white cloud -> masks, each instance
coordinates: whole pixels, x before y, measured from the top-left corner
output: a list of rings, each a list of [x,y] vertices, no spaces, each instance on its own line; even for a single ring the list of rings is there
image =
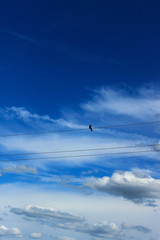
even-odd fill
[[[31,167],[27,167],[24,165],[15,165],[17,166],[12,166],[4,167],[2,170],[2,172],[6,173],[10,173],[23,174],[27,173],[34,174],[38,174],[37,170],[36,169],[36,168]]]
[[[29,125],[34,126],[35,124],[33,123],[36,123],[39,127],[43,127],[46,125],[47,127],[56,126],[58,125],[62,127],[62,126],[70,128],[83,128],[87,126],[77,124],[77,123],[71,121],[73,120],[66,120],[61,118],[59,119],[54,119],[52,118],[48,115],[38,115],[40,114],[30,112],[29,110],[24,107],[18,107],[12,106],[14,107],[10,107],[0,108],[0,116],[8,120],[13,119],[21,120]]]
[[[15,106],[8,108],[10,107],[2,108],[1,107],[0,112],[3,117],[7,119],[14,119],[12,118],[20,119],[27,122],[31,120],[39,120],[52,121],[52,119],[47,115],[41,115],[43,116],[33,113],[33,114],[26,109],[27,108],[21,107],[16,107]]]
[[[40,239],[42,236],[42,234],[40,233],[31,233],[30,236],[31,239]]]
[[[150,239],[156,232],[159,233],[159,229],[157,223],[160,219],[159,211],[156,212],[151,208],[146,207],[142,205],[138,205],[124,199],[111,196],[107,196],[104,194],[87,195],[81,194],[77,191],[63,191],[57,190],[52,186],[49,187],[45,185],[35,184],[11,183],[13,184],[1,184],[0,189],[1,195],[0,208],[7,213],[9,209],[3,207],[8,205],[23,209],[23,205],[36,204],[48,209],[48,205],[55,209],[61,210],[72,213],[85,216],[86,221],[82,222],[81,224],[77,223],[77,228],[88,223],[89,226],[93,226],[95,223],[99,224],[105,221],[111,223],[115,223],[117,227],[121,230],[121,223],[126,223],[130,226],[143,226],[152,229],[152,233],[145,234],[145,239]],[[87,234],[79,231],[65,229],[60,227],[56,227],[50,223],[57,222],[51,219],[47,221],[43,216],[41,217],[46,221],[42,223],[36,219],[28,218],[24,215],[12,214],[9,213],[8,216],[4,216],[3,226],[7,226],[8,222],[16,223],[16,227],[22,230],[25,236],[35,232],[39,232],[43,229],[44,236],[41,238],[50,239],[49,236],[63,236],[74,237],[78,240],[87,238],[87,239],[91,238]],[[144,232],[139,232],[135,229],[131,230],[124,229],[123,231],[126,237],[121,239],[129,239],[128,235],[137,236],[136,239],[144,239]],[[74,223],[71,225],[75,226]]]
[[[150,176],[149,175],[138,172],[121,171],[117,171],[110,177],[105,176],[101,178],[88,178],[84,184],[84,186],[88,187],[95,190],[111,194],[117,196],[121,196],[136,203],[141,203],[145,202],[149,205],[155,205],[155,204],[154,200],[152,202],[151,199],[158,199],[160,198],[160,181],[159,179],[155,179]]]
[[[4,226],[0,226],[0,239],[1,237],[6,238],[18,238],[22,237],[22,235],[19,229],[17,228],[8,228]]]
[[[98,223],[93,225],[85,224],[81,230],[83,232],[95,237],[104,237],[118,239],[116,238],[121,239],[121,238],[124,234],[120,232],[120,230],[117,225],[113,223],[109,223],[105,221],[102,221],[104,222]]]
[[[28,220],[37,221],[43,224],[46,224],[53,227],[59,227],[67,229],[73,229],[79,223],[85,222],[84,221],[84,217],[83,217],[79,215],[69,213],[61,211],[58,211],[53,208],[46,208],[38,206],[29,205],[22,209],[20,208],[11,208],[11,212],[12,212],[19,215],[24,215]]]
[[[20,199],[23,199],[23,204],[37,204],[54,205],[57,209],[66,206],[65,210],[67,214],[74,209],[74,204],[76,204],[76,210],[78,213],[78,217],[81,212],[85,215],[87,211],[93,216],[90,218],[92,225],[86,221],[79,222],[71,221],[67,224],[62,213],[60,219],[56,215],[47,217],[44,212],[33,209],[33,213],[21,211],[19,214],[28,220],[37,222],[41,224],[46,224],[46,228],[51,227],[55,227],[59,229],[58,231],[65,229],[75,231],[77,235],[86,233],[91,236],[95,236],[99,239],[101,237],[116,239],[119,233],[131,232],[127,230],[137,231],[143,233],[147,232],[147,228],[143,227],[143,224],[150,227],[156,222],[156,218],[153,214],[148,212],[144,206],[133,205],[132,202],[128,202],[123,199],[112,197],[110,196],[105,199],[106,195],[94,195],[87,203],[88,209],[92,204],[92,211],[87,209],[85,200],[83,198],[83,205],[81,201],[83,197],[88,198],[85,196],[77,198],[75,202],[71,197],[68,202],[65,197],[59,198],[57,205],[55,205],[55,201],[56,193],[49,185],[46,192],[46,185],[39,184],[41,189],[40,191],[43,197],[41,195],[37,195],[37,185],[35,182],[34,191],[29,190],[26,195],[26,188],[25,186],[23,194],[18,195],[19,197],[15,198],[14,203],[18,207],[21,203]],[[3,151],[10,151],[10,153],[32,152],[47,151],[75,149],[122,146],[141,144],[145,142],[150,143],[154,141],[154,139],[149,138],[135,134],[130,134],[114,131],[107,130],[103,136],[100,132],[87,132],[75,134],[60,134],[33,136],[22,136],[11,138],[1,138],[1,147]],[[33,125],[42,126],[46,129],[54,126],[56,128],[54,124],[61,126],[67,126],[68,122],[64,123],[64,119],[53,120],[49,115],[40,115],[32,113],[25,109],[14,109],[13,118],[21,120],[28,126]],[[131,193],[125,193],[125,187],[123,189],[123,182],[115,182],[114,190],[112,193],[108,192],[109,193],[118,196],[122,196],[135,202],[144,201],[149,198],[142,198],[139,196],[138,200],[132,198]],[[90,161],[93,165],[95,160],[94,156],[89,158],[82,159],[67,159],[74,167],[74,163],[78,164]],[[101,161],[98,157],[97,165],[103,164],[105,165],[101,165],[101,169],[107,164],[114,164],[111,157],[107,157]],[[25,172],[30,168],[26,166],[27,170],[23,168],[17,170],[17,166],[12,166],[12,169],[5,165],[1,166],[6,171]],[[9,205],[13,205],[13,199],[9,200],[11,190],[16,195],[14,190],[10,187],[10,191],[4,186],[5,191],[2,192],[8,192],[8,196],[5,201],[9,201]],[[128,220],[131,225],[127,228],[122,230],[117,224],[121,224],[121,221],[127,222]],[[142,185],[142,194],[147,188],[146,192],[151,192],[151,188],[149,188],[150,183],[144,183],[144,188]],[[94,170],[97,166],[89,165],[92,170],[87,172],[84,168],[82,174],[93,174]],[[128,179],[129,178],[125,177],[128,182],[128,189],[126,191],[134,191],[134,187]],[[40,169],[42,161],[30,161],[32,167],[35,162],[34,166],[38,164],[38,168]],[[151,205],[155,204],[154,199],[150,198],[145,204]],[[117,221],[116,224],[104,221],[106,211],[109,221],[113,222]],[[139,170],[140,175],[150,174],[149,170],[144,173]],[[147,220],[147,215],[153,216],[153,221]],[[39,232],[39,229],[30,229],[30,232]],[[12,128],[13,132],[15,131],[24,132],[19,129],[21,128],[16,129]],[[45,170],[48,170],[48,160],[45,161],[46,166]],[[96,203],[93,204],[93,199],[94,197],[98,199]],[[75,128],[80,126],[71,125],[67,127]],[[32,131],[30,127],[26,128],[26,132]],[[148,153],[146,154],[142,154],[142,156],[151,157]],[[112,224],[117,227],[117,231],[112,228]],[[121,220],[122,217],[123,219],[125,214],[129,215],[125,219]],[[126,209],[126,204],[130,204],[130,208]],[[69,211],[66,204],[70,204],[70,209]],[[133,208],[131,213],[130,211],[132,207],[136,209],[134,213]],[[115,166],[119,169],[118,163],[117,161]],[[49,198],[48,192],[53,193]],[[156,191],[156,184],[152,191]],[[16,217],[13,213],[12,217],[18,218],[18,214]],[[27,186],[31,189],[31,184]],[[101,203],[101,198],[103,198],[103,203]],[[122,212],[117,213],[117,209]],[[32,221],[27,223],[32,225]],[[63,234],[67,236],[68,234],[59,232]],[[62,163],[63,160],[57,159]],[[99,222],[94,225],[93,222]],[[10,112],[7,117],[11,116]],[[139,159],[135,159],[136,163]],[[87,178],[87,182],[91,179]],[[110,179],[110,187],[112,181]],[[88,152],[89,154],[94,152]],[[59,212],[56,209],[55,212]],[[54,233],[54,234],[58,235],[60,234]],[[139,183],[138,186],[142,184]],[[108,216],[108,211],[110,215]]]
[[[60,236],[56,237],[58,236],[53,236],[53,239],[56,240],[77,240],[75,238],[64,236]]]
[[[95,149],[105,147],[109,148],[118,147],[131,146],[135,145],[144,144],[144,142],[149,143],[153,142],[153,139],[146,138],[139,135],[127,134],[124,136],[120,134],[117,134],[115,139],[115,133],[111,134],[107,134],[105,137],[98,134],[98,135],[91,136],[88,132],[83,135],[79,134],[71,135],[73,134],[60,134],[25,136],[19,136],[7,138],[0,138],[0,147],[3,148],[3,153],[9,152],[10,153],[29,153],[63,151],[67,151],[77,149]],[[105,149],[107,150],[95,151],[73,152],[52,154],[34,155],[29,154],[28,156],[14,156],[14,159],[18,159],[42,158],[44,159],[38,159],[34,161],[29,162],[30,166],[35,167],[37,166],[37,160],[40,167],[49,162],[53,161],[59,163],[72,164],[76,165],[83,164],[90,162],[95,163],[98,159],[100,163],[100,157],[95,155],[95,156],[84,157],[74,158],[75,157],[67,158],[63,158],[63,156],[88,155],[97,154],[103,154],[112,152],[124,152],[124,149]],[[134,153],[134,156],[142,156],[148,158],[153,158],[159,160],[159,152],[152,152],[148,154],[148,152]],[[128,157],[127,153],[123,155],[105,156],[101,156],[104,158],[105,157],[107,161],[102,161],[101,164],[105,164],[109,163],[107,159],[124,157]],[[139,148],[134,150],[129,148],[128,151],[137,151],[144,150]],[[3,157],[3,160],[10,159],[8,155],[7,157]],[[153,150],[150,147],[146,147],[145,150]],[[20,163],[25,165],[25,160]],[[62,157],[56,159],[55,156]],[[46,158],[50,156],[52,158]],[[3,161],[4,165],[5,161]]]
[[[98,169],[92,169],[94,170],[90,170],[81,172],[82,175],[90,175],[94,173],[98,173]]]
[[[81,104],[82,108],[88,111],[98,113],[102,112],[103,114],[106,112],[115,115],[124,115],[136,118],[143,119],[148,121],[148,118],[152,119],[153,118],[155,119],[156,116],[160,114],[160,96],[158,92],[152,89],[141,89],[137,92],[131,95],[131,94],[121,90],[122,91],[117,91],[107,88],[102,88],[102,89],[96,92],[96,94],[93,99],[87,103]]]
[[[85,220],[85,218],[79,215],[67,213],[68,212],[58,211],[52,208],[47,208],[36,206],[27,206],[24,208],[11,208],[11,212],[18,215],[22,215],[27,220],[34,221],[38,222],[42,224],[46,224],[51,227],[57,227],[59,228],[71,230],[82,233],[85,233],[92,236],[103,237],[113,237],[115,238],[119,236],[120,232],[119,228],[113,223],[104,222],[92,225],[88,224]]]
[[[106,135],[101,135],[101,132],[91,134],[88,128],[88,131],[83,131],[77,134],[55,133],[50,135],[46,134],[40,135],[16,136],[7,138],[0,138],[0,146],[3,151],[10,151],[10,153],[20,153],[43,152],[47,152],[63,150],[77,149],[109,147],[116,147],[142,144],[146,143],[151,143],[156,140],[137,134],[129,134],[113,130],[105,130]],[[74,122],[61,119],[54,120],[48,115],[41,115],[34,113],[32,113],[25,108],[21,107],[13,107],[9,108],[1,108],[0,111],[2,117],[7,119],[14,118],[17,127],[17,119],[20,119],[27,124],[27,130],[24,131],[28,132],[39,131],[34,129],[35,125],[39,129],[44,129],[53,130],[53,126],[58,126],[56,129],[60,128],[61,125],[73,128],[82,127],[82,125],[78,125]],[[100,157],[95,156],[76,158],[47,159],[47,157],[53,156],[50,154],[44,154],[40,156],[46,158],[45,162],[39,158],[39,166],[43,165],[52,160],[52,161],[69,163],[77,164],[96,161]],[[105,151],[96,151],[78,152],[70,154],[64,153],[65,156],[85,154],[91,154],[98,153],[102,154],[110,151]],[[134,156],[141,156],[159,159],[159,154],[155,152],[149,154],[144,152],[145,153],[134,154]],[[32,161],[30,166],[34,166],[34,162],[38,161]],[[145,150],[152,150],[150,146]],[[30,154],[27,158],[33,158]],[[114,157],[118,158],[118,155],[114,155]],[[62,154],[58,154],[56,155],[63,156]],[[13,128],[9,134],[13,132]],[[10,124],[11,129],[13,124]],[[5,160],[9,159],[9,155],[6,159]],[[109,152],[113,152],[116,150],[113,150]],[[34,155],[35,158],[38,155]],[[22,130],[19,132],[23,132]]]
[[[85,219],[85,218],[79,215],[68,213],[69,212],[58,211],[52,208],[46,208],[38,206],[30,206],[30,205],[23,208],[11,208],[11,212],[17,215],[22,215],[24,219],[28,220],[29,221],[35,221],[39,223],[48,225],[49,227],[56,228],[71,230],[76,232],[83,233],[87,234],[91,236],[102,238],[104,237],[114,239],[123,239],[123,238],[125,234],[124,230],[132,229],[132,230],[144,233],[149,233],[150,229],[146,228],[143,226],[134,226],[122,225],[122,227],[118,227],[115,223],[104,221],[94,224],[89,224]],[[56,239],[61,240],[69,240],[73,238],[64,237],[60,238],[59,237]]]

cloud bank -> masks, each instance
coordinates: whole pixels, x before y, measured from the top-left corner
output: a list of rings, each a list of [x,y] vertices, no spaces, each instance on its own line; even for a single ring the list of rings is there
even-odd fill
[[[159,179],[155,179],[150,176],[149,175],[138,172],[122,171],[116,171],[118,172],[114,172],[112,176],[110,177],[105,176],[101,178],[93,178],[95,177],[88,178],[84,184],[84,186],[98,191],[107,193],[116,196],[121,196],[136,203],[147,203],[150,205],[154,206],[155,202],[150,200],[153,199],[160,199],[160,181]]]
[[[124,235],[124,230],[129,229],[129,228],[135,231],[146,233],[150,233],[150,230],[142,226],[133,226],[123,225],[122,227],[118,227],[115,223],[112,223],[105,221],[98,223],[92,225],[87,222],[85,218],[79,215],[69,213],[61,211],[58,211],[52,208],[46,208],[38,206],[30,205],[23,208],[11,208],[10,211],[15,214],[18,215],[22,215],[26,220],[31,221],[39,222],[39,223],[48,225],[48,227],[65,229],[87,234],[91,236],[102,238],[121,239],[123,239]],[[69,238],[63,238],[66,239],[71,239]]]

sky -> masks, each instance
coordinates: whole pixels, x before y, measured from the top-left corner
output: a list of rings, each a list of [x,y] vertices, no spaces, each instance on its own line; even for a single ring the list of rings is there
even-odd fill
[[[124,240],[133,239],[160,240],[159,224],[160,220],[160,167],[159,163],[160,139],[160,50],[159,46],[160,38],[160,2],[148,0],[121,1],[115,0],[71,1],[39,0],[7,0],[1,1],[0,14],[0,197],[0,239],[14,239],[27,240],[31,239],[60,240]],[[88,130],[91,123],[93,131]],[[149,124],[140,123],[153,122]]]

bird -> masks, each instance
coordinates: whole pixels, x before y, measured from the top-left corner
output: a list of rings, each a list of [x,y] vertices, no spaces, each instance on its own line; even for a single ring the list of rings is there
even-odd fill
[[[93,131],[92,126],[93,125],[89,125],[89,129],[92,131]]]

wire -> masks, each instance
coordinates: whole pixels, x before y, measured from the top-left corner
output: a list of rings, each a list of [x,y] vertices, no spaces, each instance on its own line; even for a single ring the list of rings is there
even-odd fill
[[[0,157],[5,156],[12,156],[25,155],[29,155],[44,154],[51,154],[60,153],[75,152],[91,151],[97,151],[111,149],[118,149],[133,148],[145,147],[160,146],[160,144],[151,144],[147,145],[140,145],[126,146],[110,147],[95,148],[81,149],[66,150],[58,151],[42,152],[37,152],[23,153],[7,154],[0,154]]]
[[[35,132],[22,133],[12,134],[0,135],[0,137],[7,137],[18,136],[27,135],[44,134],[48,134],[60,132],[69,132],[82,131],[89,130],[88,126],[87,128],[73,129],[58,130],[52,131]],[[114,128],[122,127],[135,126],[141,125],[156,124],[160,124],[160,121],[152,121],[154,122],[150,122],[134,123],[127,124],[117,125],[111,125],[105,126],[93,127],[93,129],[97,129]]]
[[[35,158],[23,159],[25,158],[21,159],[14,159],[10,160],[12,159],[8,160],[9,159],[4,160],[0,160],[1,163],[1,161],[6,162],[11,161],[9,162],[19,161],[23,161],[38,160],[53,159],[57,159],[72,158],[88,157],[93,156],[104,156],[111,155],[128,154],[143,153],[155,152],[159,152],[160,150],[144,150],[146,151],[142,151],[126,152],[120,152],[112,153],[114,152],[109,153],[99,154],[95,154],[81,155],[77,155],[73,156],[75,155],[67,156],[60,156],[44,157]]]

